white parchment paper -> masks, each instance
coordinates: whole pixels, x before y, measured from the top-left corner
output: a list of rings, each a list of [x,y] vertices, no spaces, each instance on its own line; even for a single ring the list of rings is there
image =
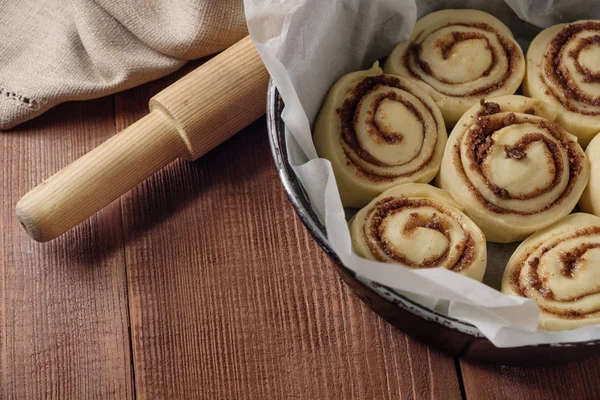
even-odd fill
[[[311,127],[326,94],[335,81],[346,73],[370,67],[374,61],[389,55],[396,44],[410,36],[417,18],[436,10],[451,8],[475,8],[492,13],[511,28],[525,51],[528,43],[540,29],[554,24],[582,19],[600,18],[600,0],[586,1],[564,0],[284,0],[244,0],[250,34],[285,103],[283,114],[290,162],[307,192],[317,214],[325,226],[332,247],[346,266],[366,278],[387,285],[428,307],[446,311],[449,316],[474,324],[498,347],[510,347],[545,343],[587,341],[600,338],[600,326],[590,326],[571,331],[555,332],[536,331],[539,309],[532,300],[504,295],[498,291],[504,266],[516,246],[488,244],[488,269],[483,284],[443,268],[412,270],[396,265],[366,260],[353,254],[348,227],[330,163],[318,157],[312,141]]]

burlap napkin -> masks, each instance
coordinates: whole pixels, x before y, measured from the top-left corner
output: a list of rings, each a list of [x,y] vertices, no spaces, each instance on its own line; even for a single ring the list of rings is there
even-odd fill
[[[61,102],[95,98],[129,88],[163,76],[179,68],[188,60],[202,57],[226,48],[247,34],[242,4],[242,0],[70,0],[13,0],[0,2],[0,129],[7,129],[41,114]]]

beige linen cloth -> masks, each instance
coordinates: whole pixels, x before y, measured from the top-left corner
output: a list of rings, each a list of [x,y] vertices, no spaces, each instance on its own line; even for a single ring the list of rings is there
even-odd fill
[[[215,53],[231,45],[247,34],[243,10],[242,0],[7,0],[0,3],[0,129],[7,129],[41,114],[57,104],[67,101],[91,99],[126,89],[163,76],[181,67],[186,61]]]

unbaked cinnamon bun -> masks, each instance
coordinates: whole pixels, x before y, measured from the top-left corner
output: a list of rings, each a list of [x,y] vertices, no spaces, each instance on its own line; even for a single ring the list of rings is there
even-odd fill
[[[581,145],[585,147],[600,130],[600,62],[600,21],[580,21],[572,23],[553,26],[544,30],[532,41],[527,53],[527,73],[523,85],[523,91],[528,96],[546,101],[556,106],[558,110],[557,122],[570,132],[578,137]]]
[[[589,182],[581,197],[579,204],[581,211],[595,215],[600,217],[600,135],[597,135],[589,144],[585,151],[590,167],[590,175]]]
[[[464,113],[481,99],[512,94],[519,88],[525,73],[525,60],[521,49],[508,28],[500,21],[491,15],[477,10],[444,10],[429,14],[417,21],[413,35],[407,40],[398,45],[387,60],[384,69],[386,73],[394,74],[408,78],[414,81],[429,94],[440,108],[448,126],[453,126]]]
[[[600,218],[589,214],[577,213],[568,216],[523,241],[511,257],[505,270],[502,285],[502,292],[506,294],[530,298],[539,305],[541,312],[539,323],[541,329],[554,331],[578,328],[582,326],[600,323]]]
[[[400,264],[410,268],[430,268],[443,267],[481,281],[486,270],[486,240],[480,229],[463,213],[463,209],[447,192],[426,184],[404,184],[385,191],[357,213],[350,223],[353,247],[356,253],[364,258]]]
[[[490,100],[472,108],[458,121],[449,138],[437,180],[438,185],[449,192],[455,200],[465,207],[467,215],[477,223],[490,242],[510,242],[522,240],[532,233],[549,225],[570,213],[578,201],[589,179],[589,166],[584,153],[576,138],[551,120],[555,117],[554,111],[541,101],[513,95]]]
[[[319,156],[327,159],[331,162],[343,204],[347,207],[361,207],[385,190],[402,183],[415,182],[429,182],[437,174],[447,138],[444,122],[440,112],[431,98],[414,84],[400,77],[386,74],[375,64],[370,70],[351,73],[338,80],[330,90],[316,120],[314,131],[314,142]]]

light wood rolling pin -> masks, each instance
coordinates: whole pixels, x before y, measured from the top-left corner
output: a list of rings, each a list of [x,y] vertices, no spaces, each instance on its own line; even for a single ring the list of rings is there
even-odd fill
[[[149,103],[150,113],[54,175],[25,195],[16,205],[17,216],[32,239],[43,242],[53,239],[70,229],[101,209],[151,175],[177,158],[194,160],[209,151],[264,114],[269,76],[250,38],[246,37],[153,97]]]

